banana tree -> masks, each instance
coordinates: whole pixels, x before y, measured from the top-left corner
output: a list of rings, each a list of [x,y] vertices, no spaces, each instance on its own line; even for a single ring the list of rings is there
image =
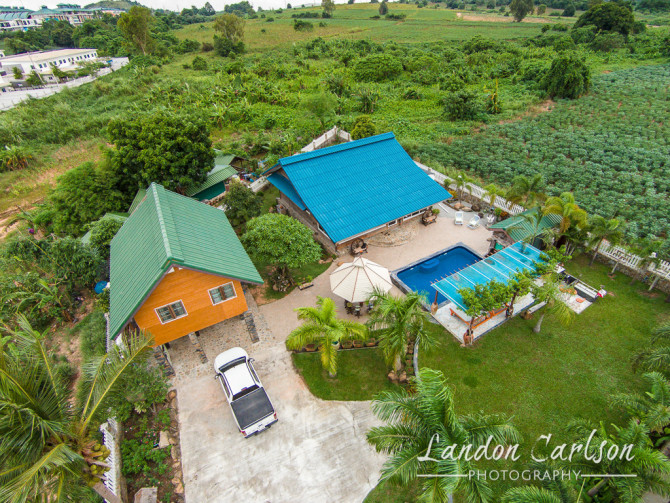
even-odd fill
[[[598,214],[590,218],[588,225],[588,230],[589,236],[588,243],[593,251],[593,255],[589,265],[593,265],[604,240],[607,239],[610,244],[617,245],[620,241],[623,235],[621,230],[622,224],[620,220],[614,218],[608,220]]]
[[[559,289],[560,283],[555,273],[551,272],[543,276],[541,286],[533,283],[531,287],[531,291],[536,301],[542,303],[546,304],[541,313],[533,329],[534,333],[540,333],[543,320],[547,314],[556,317],[561,324],[568,325],[573,321],[575,314],[563,300],[563,292]]]

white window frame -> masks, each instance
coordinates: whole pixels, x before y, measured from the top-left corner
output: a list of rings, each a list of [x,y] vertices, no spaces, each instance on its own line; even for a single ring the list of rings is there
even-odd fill
[[[160,306],[154,309],[157,316],[162,325],[166,324],[181,318],[189,316],[182,299],[178,299],[165,305]],[[167,307],[177,303],[180,303],[185,313],[185,314],[171,319],[164,322],[157,310]]]
[[[230,281],[216,287],[208,289],[208,295],[212,304],[212,305],[216,305],[221,304],[227,301],[237,298],[237,292],[233,281]],[[228,297],[218,302],[214,302],[214,300],[212,297],[211,293],[213,290],[217,290],[224,287],[225,286],[229,284],[232,285],[234,296]]]

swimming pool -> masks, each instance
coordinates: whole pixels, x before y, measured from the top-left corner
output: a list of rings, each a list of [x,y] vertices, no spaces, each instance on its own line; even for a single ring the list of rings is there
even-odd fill
[[[427,301],[429,305],[433,302],[436,290],[431,285],[437,281],[469,266],[481,260],[481,257],[464,245],[456,245],[413,263],[403,268],[397,270],[392,273],[405,289],[427,294]],[[438,304],[448,299],[438,292]]]

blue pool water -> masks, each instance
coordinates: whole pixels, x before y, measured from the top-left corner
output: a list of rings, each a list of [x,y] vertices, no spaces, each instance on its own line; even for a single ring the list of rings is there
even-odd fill
[[[443,298],[448,298],[460,309],[465,310],[464,302],[458,291],[463,288],[473,288],[474,285],[486,283],[493,280],[506,284],[517,272],[526,271],[534,271],[537,263],[543,261],[541,252],[533,246],[517,242],[501,251],[443,279],[433,285],[434,289],[438,291]]]
[[[430,286],[431,284],[464,268],[481,260],[481,258],[466,248],[461,246],[457,246],[443,252],[440,254],[420,262],[408,268],[401,270],[397,273],[398,278],[410,288],[411,290],[427,294],[427,301],[430,305],[435,297],[436,290]],[[441,293],[438,293],[438,304],[448,300]]]

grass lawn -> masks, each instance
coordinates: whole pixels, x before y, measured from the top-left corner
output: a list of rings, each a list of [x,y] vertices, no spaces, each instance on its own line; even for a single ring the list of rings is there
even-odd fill
[[[340,350],[338,356],[338,373],[337,378],[331,379],[322,367],[319,353],[293,353],[292,357],[294,364],[305,380],[312,394],[322,399],[331,400],[370,400],[378,391],[396,389],[396,385],[391,384],[387,377],[388,371],[380,350],[376,348],[367,348],[354,350]]]
[[[518,465],[499,468],[522,468],[530,458],[530,449],[539,435],[552,433],[555,441],[561,438],[563,429],[567,422],[575,418],[584,418],[607,425],[622,423],[626,416],[608,406],[612,393],[641,391],[644,387],[640,376],[632,372],[630,361],[633,354],[648,344],[652,328],[662,321],[670,318],[670,306],[664,302],[666,296],[657,292],[650,295],[642,283],[630,284],[630,278],[620,273],[612,280],[607,275],[609,268],[600,264],[588,267],[588,257],[581,255],[568,264],[568,271],[596,288],[602,284],[612,294],[592,305],[568,327],[562,326],[550,317],[546,317],[540,335],[531,331],[536,319],[526,320],[517,317],[485,336],[469,348],[464,348],[438,325],[430,324],[441,344],[431,352],[418,355],[420,366],[442,370],[455,392],[457,413],[505,413],[512,416],[523,437]],[[344,352],[339,362],[340,382],[329,382],[321,370],[317,356],[310,354],[294,354],[294,360],[314,395],[326,399],[365,399],[388,387],[383,361],[365,351]],[[414,501],[416,488],[395,488],[381,484],[367,498],[365,502]],[[499,495],[509,486],[502,482],[491,484]],[[361,383],[365,383],[365,391],[361,390]]]

